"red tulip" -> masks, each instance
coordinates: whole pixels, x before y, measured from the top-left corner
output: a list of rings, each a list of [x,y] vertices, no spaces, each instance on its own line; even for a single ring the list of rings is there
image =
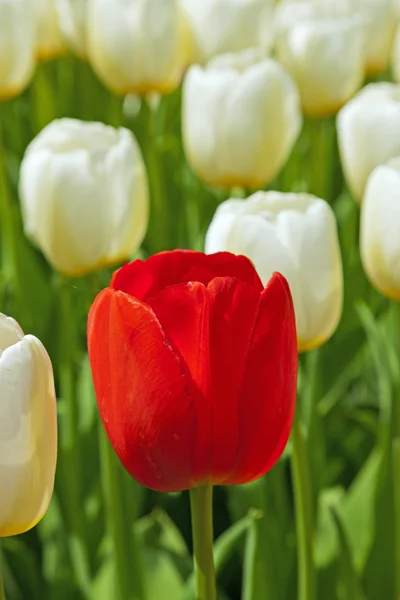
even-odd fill
[[[297,347],[294,312],[288,284],[282,275],[274,273],[265,290],[252,264],[247,258],[226,253],[210,255],[188,251],[161,252],[145,261],[138,260],[126,265],[114,274],[111,285],[97,296],[90,311],[88,327],[89,353],[100,414],[111,442],[126,469],[140,483],[155,490],[171,492],[191,488],[201,484],[236,484],[248,482],[265,474],[281,456],[289,436],[295,405],[297,369]]]

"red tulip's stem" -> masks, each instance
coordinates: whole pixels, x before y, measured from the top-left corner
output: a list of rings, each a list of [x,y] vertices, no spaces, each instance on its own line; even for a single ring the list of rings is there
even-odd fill
[[[2,573],[2,562],[1,545],[0,547],[0,600],[6,600],[6,599],[3,582]]]
[[[209,485],[205,485],[190,490],[193,544],[194,565],[197,593],[196,600],[216,600],[215,567],[214,569],[213,545],[212,494],[213,488]]]
[[[304,433],[300,419],[299,411],[297,408],[292,429],[292,466],[295,506],[297,544],[298,560],[298,600],[315,600],[316,594],[316,577],[314,565],[313,554],[314,522],[313,518],[312,495],[310,475],[308,459]]]

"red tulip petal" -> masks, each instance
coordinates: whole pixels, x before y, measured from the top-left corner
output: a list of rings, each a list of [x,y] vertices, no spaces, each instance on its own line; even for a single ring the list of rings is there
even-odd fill
[[[194,404],[196,416],[196,424],[195,447],[192,463],[194,479],[198,482],[206,480],[211,468],[212,444],[212,404],[210,396],[209,329],[209,301],[206,287],[201,283],[185,283],[166,288],[157,294],[149,303],[158,319],[174,352],[180,356],[190,374],[197,391],[190,390]]]
[[[88,329],[89,353],[100,412],[108,435],[113,446],[127,470],[143,485],[159,491],[178,491],[192,486],[192,459],[195,435],[195,415],[193,401],[188,390],[190,383],[179,358],[172,350],[159,323],[151,309],[121,292],[106,288],[96,299],[90,311]]]
[[[269,470],[278,459],[283,451],[288,439],[294,413],[296,394],[297,364],[297,347],[295,321],[293,305],[288,285],[284,277],[276,273],[269,282],[261,297],[253,333],[245,367],[245,372],[241,392],[239,411],[239,446],[236,466],[225,484],[236,484],[248,482],[261,476]]]
[[[225,479],[233,469],[237,457],[239,438],[239,398],[244,372],[245,362],[260,296],[259,292],[253,287],[231,278],[216,278],[207,286],[210,297],[210,345],[213,417],[213,445],[211,481],[216,484]]]
[[[214,278],[220,276],[233,277],[258,288],[260,294],[263,286],[252,263],[245,256],[238,256],[225,252],[209,255],[199,252],[184,250],[177,250],[169,252],[163,252],[155,255],[144,261],[135,261],[124,266],[114,274],[111,286],[141,300],[148,300],[167,287],[175,284],[191,282],[200,282],[206,285]]]
[[[175,352],[180,354],[187,366],[193,380],[201,394],[191,394],[195,403],[197,428],[196,448],[193,460],[193,470],[196,481],[211,481],[216,484],[220,478],[225,479],[234,467],[238,446],[238,402],[245,361],[260,295],[254,287],[230,278],[216,278],[210,282],[207,289],[200,283],[171,286],[158,293],[155,298],[149,301]]]

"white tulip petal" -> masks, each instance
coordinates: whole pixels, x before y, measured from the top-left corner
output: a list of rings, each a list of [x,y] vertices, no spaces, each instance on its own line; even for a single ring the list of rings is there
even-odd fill
[[[57,437],[55,391],[51,364],[47,354],[39,340],[32,336],[26,336],[21,339],[22,331],[15,323],[17,340],[6,348],[0,355],[0,478],[2,482],[0,497],[0,537],[19,534],[33,527],[44,514],[52,497],[57,453]],[[0,315],[0,338],[4,339],[4,329],[9,334],[11,319],[7,321],[4,315]]]
[[[20,192],[25,231],[56,269],[72,275],[82,274],[127,258],[140,244],[145,234],[148,218],[148,200],[147,177],[139,146],[130,132],[123,129],[117,130],[98,123],[86,123],[69,119],[51,122],[28,147],[21,167]]]
[[[287,278],[293,297],[300,350],[304,350],[319,346],[331,336],[337,327],[341,315],[343,290],[341,260],[335,218],[327,202],[305,194],[286,194],[278,192],[259,192],[243,201],[227,201],[219,207],[207,233],[206,252],[230,251],[236,254],[243,254],[251,259],[265,285],[275,270],[281,273]]]
[[[88,0],[55,0],[58,17],[58,24],[65,41],[72,51],[82,58],[86,58],[87,54],[87,24]]]

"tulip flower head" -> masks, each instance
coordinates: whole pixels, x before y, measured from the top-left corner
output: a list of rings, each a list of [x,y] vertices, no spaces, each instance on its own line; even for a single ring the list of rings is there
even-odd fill
[[[148,200],[147,177],[139,146],[131,133],[125,129],[115,129],[99,123],[89,123],[71,119],[61,119],[51,123],[29,145],[21,165],[20,194],[25,230],[27,234],[57,270],[70,275],[80,275],[128,258],[139,246],[146,232],[148,217]]]
[[[365,30],[363,18],[343,4],[326,2],[318,4],[313,0],[302,2],[291,0],[279,4],[276,19],[278,32],[277,37],[277,50],[279,61],[294,78],[298,86],[304,112],[313,116],[323,116],[336,113],[338,109],[353,96],[363,81],[365,69]]]
[[[39,60],[47,60],[55,57],[62,53],[64,49],[64,44],[59,26],[56,8],[54,0],[33,0],[36,23],[36,55]]]
[[[83,58],[87,58],[87,26],[88,0],[55,0],[58,17],[59,28],[67,46],[77,55]]]
[[[116,93],[124,95],[131,93],[143,96],[152,93],[166,94],[172,91],[179,85],[183,71],[189,60],[189,55],[191,51],[187,25],[177,0],[89,0],[88,29],[88,45],[90,62],[101,80]]]
[[[368,177],[375,167],[386,162],[400,154],[400,85],[384,82],[370,84],[365,87],[347,104],[339,112],[337,122],[339,148],[342,165],[348,185],[354,196],[358,201],[362,199]]]
[[[206,252],[211,253],[224,250],[246,256],[253,262],[262,281],[266,283],[274,271],[278,271],[286,277],[292,293],[295,310],[299,351],[305,351],[320,346],[334,333],[341,315],[343,289],[341,259],[335,217],[329,205],[324,201],[311,195],[272,192],[258,192],[245,200],[228,200],[219,206],[207,233],[206,240]]]
[[[269,0],[180,0],[186,16],[193,37],[194,53],[193,62],[204,64],[219,54],[241,51],[256,45],[270,50],[273,39],[273,3]]]
[[[287,160],[301,129],[302,121],[298,92],[292,79],[278,63],[266,57],[261,50],[251,49],[239,53],[222,55],[211,61],[205,68],[193,66],[188,70],[183,87],[183,137],[186,156],[190,165],[200,178],[214,186],[231,188],[235,186],[260,187],[270,182],[284,165]]]
[[[27,86],[33,74],[35,63],[35,34],[36,34],[33,8],[31,0],[0,0],[0,100],[16,96]]]
[[[361,230],[360,234],[361,256],[364,268],[368,277],[377,290],[390,299],[400,300],[400,162],[400,158],[391,159],[387,164],[376,167],[369,177],[361,210]]]
[[[0,313],[0,478],[1,482],[0,495],[0,537],[10,536],[22,533],[30,529],[42,518],[48,507],[53,491],[57,452],[57,431],[55,394],[52,367],[46,351],[38,339],[30,335],[25,336],[18,324],[11,318]]]
[[[90,311],[88,325],[89,355],[100,414],[113,447],[127,470],[140,483],[155,490],[172,492],[206,484],[236,484],[248,482],[262,476],[280,457],[289,436],[295,405],[297,365],[295,321],[291,297],[286,281],[280,274],[274,274],[265,289],[249,259],[224,253],[207,256],[193,251],[174,251],[157,254],[145,261],[138,260],[126,265],[115,273],[110,286],[98,295]]]

